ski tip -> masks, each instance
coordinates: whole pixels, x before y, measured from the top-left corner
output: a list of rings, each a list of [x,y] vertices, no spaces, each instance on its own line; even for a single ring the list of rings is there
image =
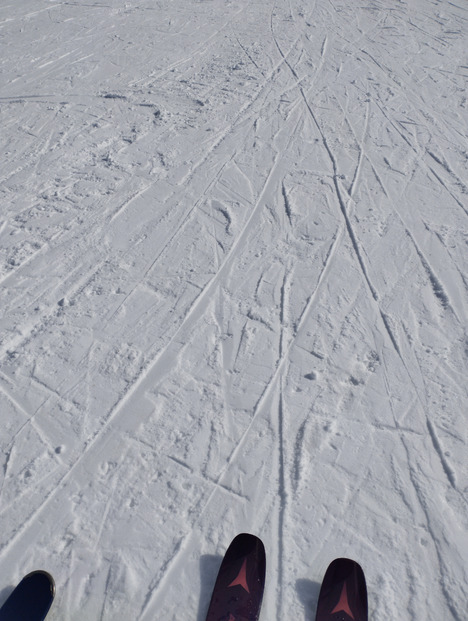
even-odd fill
[[[341,557],[342,558],[337,558],[332,561],[327,568],[324,580],[331,580],[335,581],[344,580],[352,576],[354,580],[358,583],[363,591],[366,591],[366,581],[364,571],[359,563],[352,559]]]
[[[335,613],[342,612],[347,614],[341,618],[350,618],[356,621],[367,621],[368,615],[367,586],[363,569],[355,560],[347,558],[336,558],[329,565],[324,576],[317,606],[316,621],[330,621],[335,617]]]
[[[343,557],[341,557],[333,560],[329,565],[327,570],[335,568],[339,568],[343,570],[347,570],[351,571],[355,570],[364,573],[362,567],[355,560]]]
[[[264,544],[260,538],[252,534],[246,533],[239,533],[231,542],[226,553],[230,555],[233,554],[240,554],[244,556],[253,553],[259,561],[261,558],[264,566],[265,563],[265,558],[266,556]]]
[[[44,621],[45,618],[53,602],[55,594],[55,583],[51,574],[44,570],[36,570],[25,575],[11,593],[0,609],[0,621]]]
[[[236,535],[232,541],[230,545],[237,543],[246,545],[251,544],[259,545],[260,547],[264,548],[264,545],[261,539],[255,535],[248,533],[241,533]]]
[[[247,533],[241,533],[236,535],[228,547],[221,563],[213,590],[211,599],[207,614],[206,621],[217,621],[228,619],[243,621],[258,621],[264,590],[266,567],[265,549],[261,540],[254,535]]]
[[[34,587],[40,590],[46,591],[48,589],[51,597],[54,598],[56,588],[54,579],[52,575],[45,570],[34,570],[28,574],[23,578],[22,582],[34,584]]]

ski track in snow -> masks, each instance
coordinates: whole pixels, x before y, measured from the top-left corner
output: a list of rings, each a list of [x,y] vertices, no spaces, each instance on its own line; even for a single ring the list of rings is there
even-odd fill
[[[329,562],[338,555],[352,557],[363,566],[368,580],[370,618],[463,619],[468,599],[468,473],[466,465],[468,389],[468,166],[467,145],[468,8],[449,0],[403,2],[326,0],[277,2],[107,0],[86,3],[25,0],[0,7],[2,140],[0,239],[0,408],[4,423],[0,488],[0,564],[4,581],[0,604],[22,575],[40,566],[54,574],[58,593],[49,619],[204,619],[221,556],[236,533],[247,531],[262,537],[267,551],[267,581],[261,619],[314,618],[320,581]]]

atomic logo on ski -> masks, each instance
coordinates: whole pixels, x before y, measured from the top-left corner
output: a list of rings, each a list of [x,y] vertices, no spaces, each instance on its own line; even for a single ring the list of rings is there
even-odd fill
[[[251,593],[250,592],[247,582],[247,577],[246,573],[247,565],[247,559],[245,559],[238,575],[232,583],[228,585],[228,588],[236,586],[241,586],[247,593]]]
[[[346,583],[344,583],[341,593],[340,599],[338,603],[332,611],[331,614],[334,614],[338,612],[344,612],[354,620],[354,617],[350,608],[348,601]]]

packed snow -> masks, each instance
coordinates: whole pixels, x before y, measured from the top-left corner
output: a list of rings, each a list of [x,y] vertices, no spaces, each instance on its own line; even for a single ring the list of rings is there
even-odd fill
[[[314,619],[320,582],[330,561],[343,555],[361,563],[368,582],[370,619],[465,620],[468,607],[468,2],[454,0],[2,0],[0,10],[1,63],[0,266],[0,400],[2,465],[0,488],[0,605],[23,575],[38,567],[52,572],[58,591],[48,620],[203,621],[222,556],[236,533],[249,532],[263,538],[267,555],[267,579],[261,620]]]

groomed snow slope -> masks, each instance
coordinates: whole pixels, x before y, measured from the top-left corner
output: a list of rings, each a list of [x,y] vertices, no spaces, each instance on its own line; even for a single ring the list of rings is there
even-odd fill
[[[465,620],[468,597],[468,102],[468,5],[465,0],[202,0],[3,0],[0,9],[1,64],[0,357],[1,472],[0,497],[0,604],[23,574],[35,568],[49,569],[58,584],[50,621],[203,620],[220,559],[231,539],[242,530],[261,536],[267,551],[267,583],[261,620],[314,619],[319,583],[330,560],[341,555],[360,561],[368,579],[370,619]]]

